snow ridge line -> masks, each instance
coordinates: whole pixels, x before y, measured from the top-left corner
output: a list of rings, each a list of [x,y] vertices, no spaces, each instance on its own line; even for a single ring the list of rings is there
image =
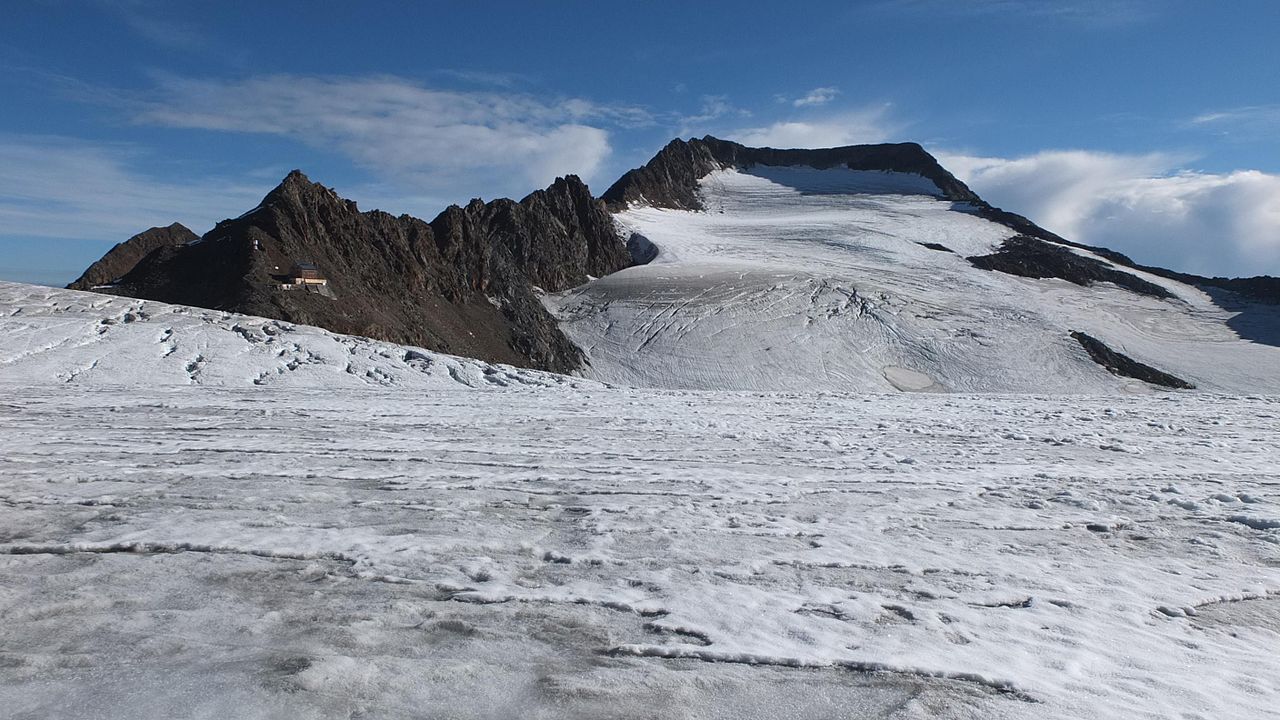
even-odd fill
[[[1154,611],[1170,618],[1195,617],[1199,611],[1212,606],[1241,602],[1280,598],[1280,590],[1267,589],[1256,592],[1248,591],[1230,595],[1225,595],[1195,603],[1191,605],[1182,607],[1165,605],[1159,605]]]
[[[1267,599],[1280,598],[1280,590],[1272,589],[1257,591],[1258,592],[1246,591],[1231,595],[1226,595],[1196,603],[1191,607],[1199,609],[1215,605],[1256,600],[1263,600]]]
[[[1244,525],[1255,530],[1263,530],[1280,529],[1280,519],[1261,518],[1243,514],[1233,514],[1226,517],[1227,521]]]
[[[511,602],[589,605],[636,615],[642,617],[662,617],[669,614],[665,609],[639,606],[624,601],[604,600],[575,595],[568,595],[561,597],[527,596],[508,594],[487,594],[472,590],[454,591],[448,598],[452,601],[473,604],[501,604]]]
[[[763,655],[752,653],[735,653],[692,647],[633,644],[623,644],[610,649],[607,654],[618,656],[628,656],[670,659],[689,659],[707,662],[718,662],[755,665],[764,665],[794,668],[838,668],[861,673],[890,673],[958,681],[975,684],[1015,698],[1024,702],[1037,703],[1041,701],[1017,687],[1010,681],[987,677],[977,673],[967,672],[955,672],[894,665],[886,663],[854,660],[808,660],[792,657]]]
[[[82,553],[108,554],[119,553],[144,554],[174,554],[186,552],[221,554],[236,554],[275,559],[306,560],[327,560],[355,564],[357,559],[338,552],[300,552],[202,544],[186,542],[170,543],[135,541],[112,543],[81,543],[37,545],[24,545],[20,544],[0,545],[0,554],[17,555],[32,555],[39,554],[62,555]]]

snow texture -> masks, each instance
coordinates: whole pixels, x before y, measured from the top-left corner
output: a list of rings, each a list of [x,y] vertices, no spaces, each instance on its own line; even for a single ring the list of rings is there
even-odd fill
[[[0,283],[0,714],[14,718],[420,718],[691,718],[1259,718],[1274,713],[1280,690],[1280,496],[1275,443],[1280,397],[1192,392],[1069,396],[918,393],[754,392],[716,392],[618,387],[495,366],[265,320],[82,293]],[[966,253],[1001,239],[978,221],[912,197],[896,200],[892,211],[938,230],[929,237]],[[701,258],[717,237],[710,226],[654,268],[685,282],[673,254]],[[884,381],[919,391],[928,377],[898,360]],[[632,211],[658,237],[670,215]],[[752,283],[761,271],[726,246]],[[831,286],[821,307],[839,306],[848,295]],[[931,382],[956,383],[937,364]],[[809,282],[799,267],[785,288]]]
[[[556,385],[593,386],[590,381],[463,358],[351,336],[270,319],[119,297],[0,282],[0,378],[147,388],[173,385],[264,386],[312,389],[387,387],[428,390],[463,386],[477,388]]]
[[[1237,330],[1241,309],[1225,309],[1197,288],[1121,267],[1174,293],[1172,301],[1145,297],[1110,284],[1081,287],[1058,279],[1030,279],[974,268],[965,258],[994,252],[1014,231],[976,216],[971,207],[939,199],[934,184],[916,174],[758,166],[752,169],[716,171],[700,181],[706,213],[633,207],[617,216],[623,227],[652,241],[661,251],[653,262],[613,274],[545,300],[568,334],[588,354],[587,378],[644,387],[713,390],[808,391],[816,390],[1101,393],[1150,391],[1143,382],[1114,376],[1093,361],[1070,335],[1080,331],[1139,361],[1213,392],[1280,392],[1280,320],[1272,307],[1262,314],[1270,323],[1245,339]]]

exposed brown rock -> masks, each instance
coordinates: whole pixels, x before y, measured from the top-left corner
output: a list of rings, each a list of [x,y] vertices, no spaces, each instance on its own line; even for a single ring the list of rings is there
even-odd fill
[[[564,372],[580,367],[582,352],[565,337],[537,297],[535,287],[556,292],[628,266],[631,258],[608,211],[574,175],[520,200],[473,201],[465,207],[451,206],[430,223],[405,215],[398,217],[379,211],[360,212],[356,205],[294,170],[256,209],[235,220],[223,221],[195,244],[164,246],[149,255],[106,292],[275,318],[497,362]],[[280,287],[296,262],[314,263],[329,281],[324,291]]]

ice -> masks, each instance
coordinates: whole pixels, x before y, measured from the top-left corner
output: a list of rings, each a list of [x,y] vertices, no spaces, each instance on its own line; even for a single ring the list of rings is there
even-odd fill
[[[620,387],[491,365],[267,320],[90,294],[7,284],[0,292],[0,587],[0,706],[9,717],[656,717],[1090,718],[1266,717],[1280,689],[1276,610],[1280,603],[1280,486],[1273,444],[1280,397],[1203,392],[1090,395],[700,391]],[[878,376],[918,387],[924,378],[891,370]]]

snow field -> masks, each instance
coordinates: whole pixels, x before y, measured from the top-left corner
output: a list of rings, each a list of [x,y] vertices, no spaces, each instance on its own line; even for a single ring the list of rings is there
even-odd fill
[[[421,716],[502,717],[516,706],[532,717],[779,717],[787,710],[873,717],[1264,717],[1280,690],[1275,603],[1280,603],[1280,519],[1274,446],[1280,399],[1189,394],[1116,397],[704,393],[616,388],[411,392],[374,388],[300,394],[288,388],[162,386],[143,392],[87,384],[0,384],[0,519],[0,704],[17,717],[163,716],[178,709],[245,717]]]

